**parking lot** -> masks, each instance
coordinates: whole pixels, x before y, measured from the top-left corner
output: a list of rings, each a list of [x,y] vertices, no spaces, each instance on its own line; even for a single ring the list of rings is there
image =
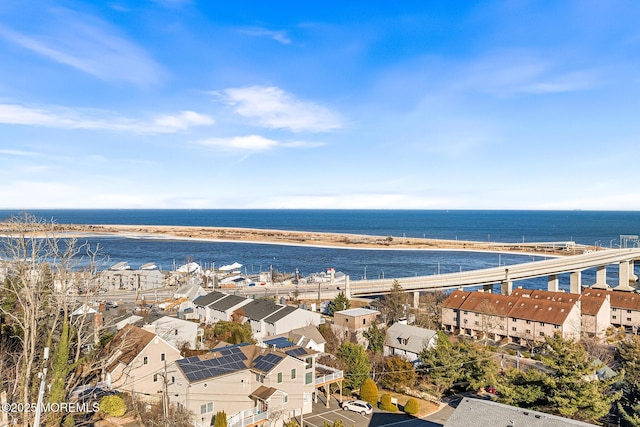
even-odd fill
[[[322,427],[325,422],[332,425],[334,421],[341,420],[345,427],[378,427],[387,426],[410,427],[422,427],[441,426],[442,424],[430,422],[424,419],[415,418],[407,415],[401,412],[395,413],[390,413],[374,408],[374,412],[370,415],[363,416],[355,412],[342,410],[338,405],[337,400],[332,399],[330,403],[331,407],[327,409],[324,401],[318,399],[318,403],[314,404],[312,413],[304,416],[304,427]]]

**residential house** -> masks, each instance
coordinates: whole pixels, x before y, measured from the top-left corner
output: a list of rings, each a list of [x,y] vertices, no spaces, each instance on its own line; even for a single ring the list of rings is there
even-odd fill
[[[375,322],[380,314],[380,311],[363,308],[354,308],[340,311],[334,313],[334,318],[333,329],[337,336],[346,337],[350,335],[354,336],[360,344],[365,345],[366,341],[362,334],[365,331]]]
[[[446,331],[455,332],[481,339],[490,339],[496,341],[508,340],[519,343],[542,341],[546,335],[559,334],[566,339],[579,339],[581,332],[581,320],[580,303],[577,297],[566,294],[560,299],[532,298],[530,294],[514,292],[511,296],[480,292],[454,291],[442,304],[442,323]]]
[[[127,325],[119,331],[104,349],[104,355],[105,365],[103,371],[103,379],[110,388],[130,393],[143,400],[160,399],[163,387],[163,378],[167,366],[181,358],[180,353],[176,348],[154,333],[132,325]]]
[[[186,408],[194,413],[192,420],[193,425],[212,425],[215,414],[220,411],[225,411],[229,426],[257,425],[261,422],[268,422],[272,425],[280,426],[291,418],[312,412],[312,395],[316,386],[315,359],[318,354],[312,350],[305,349],[288,344],[283,348],[263,348],[255,345],[243,344],[217,348],[206,354],[178,360],[169,371],[170,379],[168,387],[172,402]]]
[[[311,325],[318,326],[322,318],[320,314],[290,306],[280,305],[268,300],[256,299],[258,300],[249,300],[250,302],[242,307],[244,322],[249,320],[254,338],[259,341],[267,337],[285,333],[293,329]]]
[[[195,308],[198,315],[198,318],[201,323],[212,323],[213,314],[209,306],[219,300],[227,296],[228,295],[221,292],[215,291],[203,296],[196,298],[193,302]]]
[[[436,331],[400,323],[395,323],[387,329],[384,342],[383,352],[384,356],[400,356],[410,362],[418,360],[421,352],[426,348],[435,348],[437,340],[437,335]]]
[[[220,321],[232,321],[232,316],[237,310],[240,317],[242,314],[242,307],[253,301],[242,296],[232,295],[225,295],[225,297],[219,299],[206,306],[210,314],[208,321],[210,323],[216,323]]]
[[[284,338],[296,345],[304,348],[308,348],[323,353],[326,341],[316,326],[310,325],[299,328],[293,329],[285,333],[275,335],[264,341],[264,343],[268,345],[271,340],[279,338]]]
[[[139,269],[133,270],[125,262],[121,262],[99,273],[97,281],[101,288],[108,290],[118,290],[141,291],[156,289],[164,286],[164,274],[153,264],[146,264]]]
[[[142,328],[158,335],[174,347],[178,349],[185,348],[195,350],[201,347],[204,331],[198,323],[160,314],[151,314],[135,322],[134,325]]]
[[[624,328],[627,332],[638,333],[640,325],[640,294],[634,292],[598,289],[592,287],[584,290],[583,295],[590,296],[597,296],[608,295],[610,307],[610,323],[613,327]]]

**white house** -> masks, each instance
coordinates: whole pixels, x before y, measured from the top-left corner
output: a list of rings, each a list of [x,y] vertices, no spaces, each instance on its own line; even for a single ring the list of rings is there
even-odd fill
[[[431,348],[435,347],[437,340],[437,333],[433,330],[403,324],[399,323],[395,323],[387,329],[383,348],[384,356],[399,356],[405,358],[407,361],[412,362],[419,359],[419,354],[426,348]]]

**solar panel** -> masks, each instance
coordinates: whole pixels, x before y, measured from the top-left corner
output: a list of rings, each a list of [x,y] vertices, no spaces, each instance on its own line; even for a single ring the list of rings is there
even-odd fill
[[[272,339],[264,342],[268,345],[270,346],[274,346],[278,348],[287,348],[293,346],[294,344],[287,339],[283,337],[279,337],[279,338]]]
[[[307,354],[307,353],[306,349],[299,347],[288,350],[285,353],[288,355],[295,357],[303,354]]]

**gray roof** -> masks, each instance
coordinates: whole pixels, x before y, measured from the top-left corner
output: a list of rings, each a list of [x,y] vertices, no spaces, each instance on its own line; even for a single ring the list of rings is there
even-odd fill
[[[474,427],[490,427],[503,426],[526,427],[580,427],[593,426],[595,425],[540,412],[497,403],[492,401],[468,398],[463,398],[458,406],[443,427],[468,427],[472,419]]]
[[[286,306],[271,315],[265,319],[265,322],[270,323],[274,323],[292,313],[297,310],[297,308],[292,306]]]
[[[326,343],[326,341],[322,335],[316,327],[312,325],[309,325],[304,327],[294,329],[289,332],[289,336],[297,341],[302,337],[311,339],[318,344]]]
[[[278,305],[271,301],[257,299],[242,307],[246,317],[252,320],[260,320],[264,319],[278,310],[279,310],[284,306]]]
[[[228,294],[226,294],[216,291],[215,291],[205,295],[201,296],[197,298],[193,301],[195,305],[202,307],[205,307],[214,302],[222,298]]]
[[[391,347],[407,351],[418,355],[423,349],[436,334],[436,331],[409,325],[398,323],[396,323],[389,327],[386,333],[384,343],[385,346]]]
[[[209,307],[215,310],[220,311],[225,311],[247,300],[246,298],[239,296],[233,295],[229,295],[224,298],[220,299],[209,305]]]
[[[354,317],[367,315],[380,314],[380,312],[376,310],[372,310],[364,308],[351,308],[353,309],[349,309],[336,312],[333,314],[340,314],[348,316],[352,316]]]

